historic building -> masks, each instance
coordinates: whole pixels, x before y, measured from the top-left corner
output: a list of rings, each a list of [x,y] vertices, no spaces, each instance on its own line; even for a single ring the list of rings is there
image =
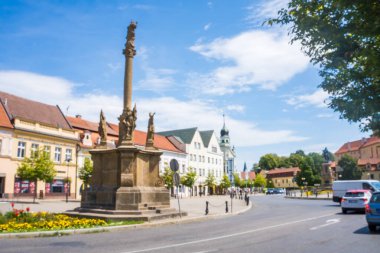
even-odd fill
[[[234,148],[231,144],[229,133],[229,131],[226,127],[225,120],[223,123],[223,128],[221,129],[219,142],[220,148],[223,153],[223,170],[225,174],[229,175],[230,180],[234,179],[233,178],[232,176],[235,172],[235,158],[236,156]]]
[[[336,161],[339,161],[344,154],[349,155],[357,160],[357,166],[363,170],[362,179],[373,179],[380,180],[380,138],[373,136],[368,138],[363,138],[359,140],[348,142],[342,145],[335,153]],[[334,165],[335,172],[336,174],[336,178],[339,178],[339,173],[340,171],[338,167]]]
[[[37,191],[38,197],[51,198],[64,198],[67,194],[69,198],[74,198],[78,197],[80,183],[77,179],[76,152],[77,143],[79,138],[78,134],[71,126],[62,113],[59,107],[45,104],[23,98],[6,93],[0,91],[0,99],[1,103],[0,114],[0,187],[4,197],[32,197]],[[43,150],[50,154],[50,158],[54,162],[57,173],[56,176],[52,182],[32,182],[18,177],[16,174],[18,166],[25,157],[30,157],[36,150]]]
[[[157,133],[166,136],[171,140],[173,144],[188,154],[188,167],[196,171],[197,179],[193,191],[195,195],[202,194],[207,194],[211,191],[205,184],[208,175],[214,176],[217,184],[219,184],[223,176],[223,154],[219,146],[218,140],[213,130],[205,131],[199,131],[197,127],[193,128],[174,130]],[[186,169],[183,174],[187,173]]]
[[[275,188],[297,188],[298,186],[295,180],[296,175],[300,172],[300,170],[297,166],[293,168],[277,168],[267,171],[266,176],[267,180],[271,180]]]

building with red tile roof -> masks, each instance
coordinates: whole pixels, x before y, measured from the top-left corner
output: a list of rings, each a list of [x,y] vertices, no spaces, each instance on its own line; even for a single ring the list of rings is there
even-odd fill
[[[362,175],[362,179],[373,179],[380,180],[380,138],[376,136],[371,136],[371,137],[345,143],[335,152],[336,160],[339,161],[343,155],[348,155],[356,159],[358,167],[362,169],[363,173]],[[338,174],[337,168],[333,167],[335,174]]]
[[[66,119],[59,107],[30,100],[0,91],[0,129],[12,129],[6,136],[5,131],[1,131],[0,138],[0,194],[10,197],[33,197],[38,189],[38,194],[44,197],[59,198],[65,198],[65,191],[70,188],[69,197],[72,198],[78,197],[79,188],[77,187],[76,166],[75,152],[79,137],[78,133],[73,129]],[[32,153],[42,149],[49,153],[50,157],[54,164],[57,174],[52,183],[39,182],[32,182],[18,177],[16,173],[18,166],[24,158],[30,157]],[[73,179],[69,186],[65,180],[68,177]]]
[[[272,182],[276,188],[294,188],[298,187],[297,183],[295,182],[295,178],[297,174],[301,171],[298,167],[294,167],[292,168],[277,168],[270,170],[266,172],[266,179],[272,181]]]

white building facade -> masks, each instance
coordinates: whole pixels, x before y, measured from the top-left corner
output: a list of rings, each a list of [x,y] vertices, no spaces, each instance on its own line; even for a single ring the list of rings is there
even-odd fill
[[[195,196],[202,194],[206,195],[212,192],[214,189],[209,189],[206,185],[206,180],[209,175],[214,176],[216,184],[219,184],[223,176],[223,153],[219,146],[218,140],[213,130],[207,131],[199,131],[198,128],[191,128],[187,129],[183,129],[157,133],[166,136],[170,139],[175,139],[176,142],[172,141],[173,144],[177,146],[181,145],[181,149],[187,154],[187,169],[181,173],[183,177],[190,169],[196,172],[197,176],[195,184],[192,190]],[[190,189],[185,189],[186,195],[190,194]],[[183,189],[187,187],[180,187]]]

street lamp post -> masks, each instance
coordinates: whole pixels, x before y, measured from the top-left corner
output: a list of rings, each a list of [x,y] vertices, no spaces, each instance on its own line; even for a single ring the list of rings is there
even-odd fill
[[[305,178],[303,177],[300,179],[302,180],[301,193],[301,199],[303,195],[303,188],[305,184],[304,180],[305,182]]]
[[[69,189],[69,175],[68,177],[69,173],[69,163],[71,162],[71,158],[67,158],[66,163],[67,161],[67,173],[66,182],[67,186],[66,189],[66,203],[68,203]]]

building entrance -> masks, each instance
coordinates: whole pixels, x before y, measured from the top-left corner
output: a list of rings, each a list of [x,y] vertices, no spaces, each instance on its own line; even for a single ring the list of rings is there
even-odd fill
[[[3,198],[4,196],[4,191],[5,177],[0,177],[0,198]]]

